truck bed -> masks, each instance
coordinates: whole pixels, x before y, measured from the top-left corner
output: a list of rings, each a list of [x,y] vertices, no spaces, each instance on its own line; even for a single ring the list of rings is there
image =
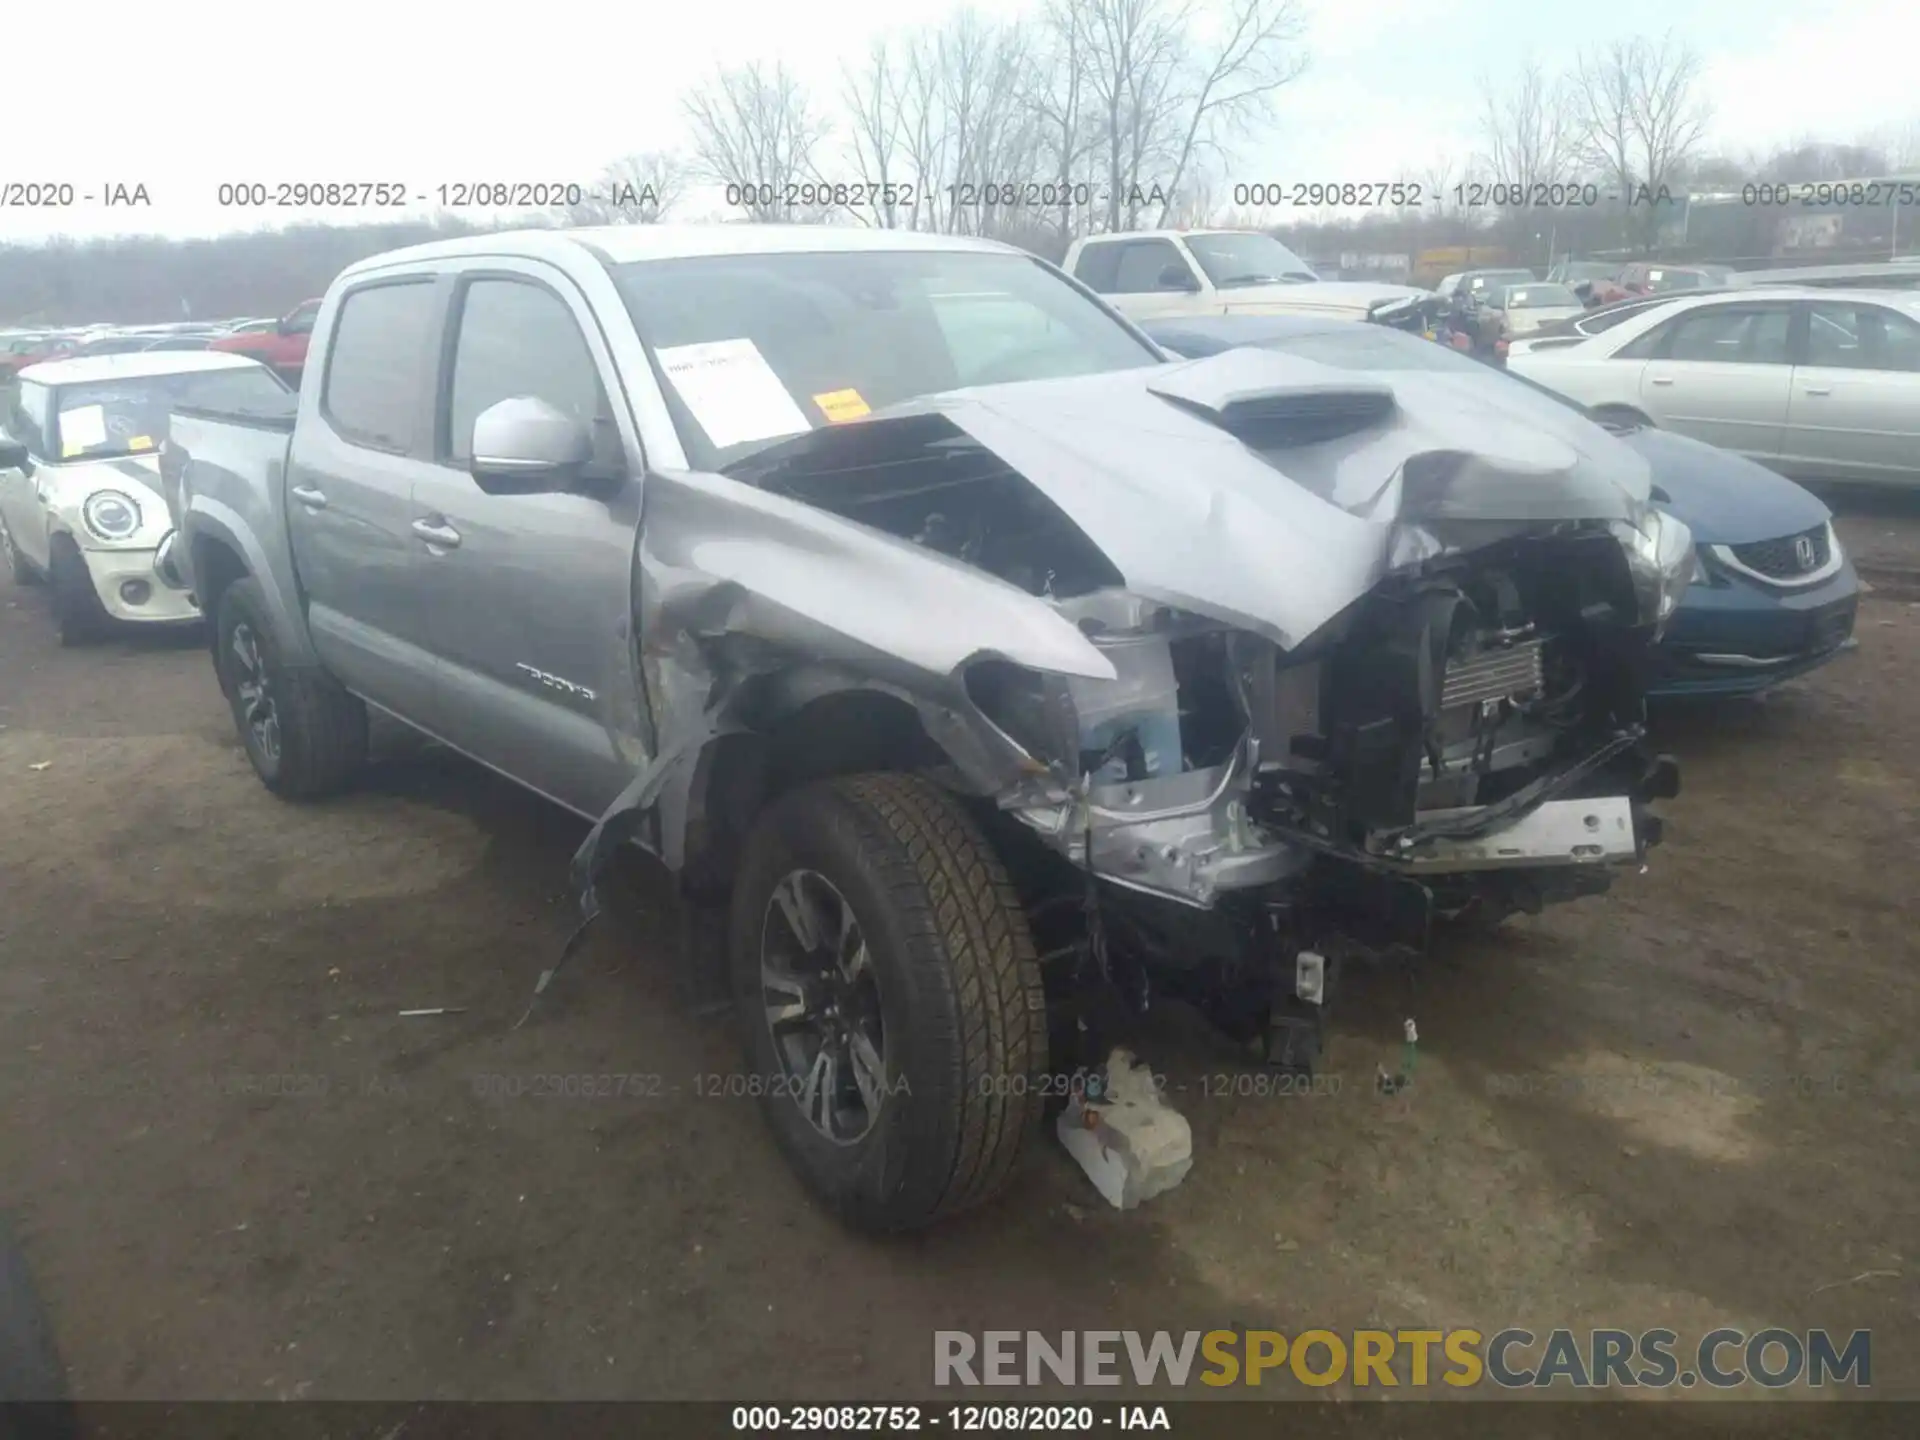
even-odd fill
[[[228,524],[236,520],[253,534],[277,535],[283,532],[275,528],[293,432],[297,397],[289,393],[284,413],[276,406],[235,410],[185,406],[172,411],[167,438],[160,452],[161,488],[175,529],[192,529],[185,511],[192,509],[203,530],[219,516]]]
[[[175,416],[277,431],[291,435],[298,407],[298,392],[289,391],[284,398],[284,406],[233,408],[198,406],[175,406],[171,413]]]

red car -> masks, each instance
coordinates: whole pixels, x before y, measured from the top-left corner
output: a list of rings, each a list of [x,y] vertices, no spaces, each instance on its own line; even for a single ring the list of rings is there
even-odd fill
[[[1730,267],[1718,265],[1666,265],[1655,262],[1626,264],[1613,281],[1596,280],[1592,283],[1589,303],[1596,307],[1626,299],[1678,290],[1717,288],[1728,284],[1733,273]]]
[[[9,381],[21,370],[30,365],[67,356],[84,342],[84,336],[57,333],[17,340],[7,345],[0,345],[0,381]]]
[[[244,355],[261,362],[290,380],[297,380],[304,364],[311,334],[321,301],[314,299],[304,302],[278,321],[272,329],[235,333],[216,339],[207,347],[211,350]]]

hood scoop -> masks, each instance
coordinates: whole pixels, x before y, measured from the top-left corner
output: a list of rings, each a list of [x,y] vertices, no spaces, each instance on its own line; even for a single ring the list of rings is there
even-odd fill
[[[1272,352],[1236,350],[1172,369],[1147,386],[1150,392],[1215,426],[1258,451],[1306,445],[1352,436],[1385,424],[1398,409],[1394,391],[1388,385],[1356,383],[1324,366],[1290,357],[1278,357],[1286,363],[1276,368]]]

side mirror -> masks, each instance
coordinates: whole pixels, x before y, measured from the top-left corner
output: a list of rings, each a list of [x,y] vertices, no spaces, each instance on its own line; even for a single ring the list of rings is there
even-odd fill
[[[1157,283],[1159,289],[1189,293],[1197,293],[1201,288],[1198,281],[1185,266],[1177,263],[1170,263],[1160,272]]]
[[[26,445],[0,434],[0,469],[16,469],[30,473],[31,466]]]
[[[559,492],[573,488],[594,455],[593,439],[585,424],[535,396],[517,396],[495,403],[475,418],[472,437],[470,472],[481,489],[491,494],[526,494]]]

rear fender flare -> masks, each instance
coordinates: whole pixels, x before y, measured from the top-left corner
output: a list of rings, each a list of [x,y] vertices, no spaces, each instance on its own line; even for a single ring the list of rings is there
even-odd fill
[[[182,528],[196,587],[200,584],[198,557],[203,540],[222,544],[239,556],[248,574],[258,583],[270,611],[284,657],[289,663],[319,667],[321,662],[313,646],[299,595],[288,591],[283,579],[293,577],[291,554],[283,536],[278,540],[279,556],[270,555],[252,527],[245,524],[234,510],[217,500],[197,494],[192,501]],[[213,616],[202,595],[203,611]]]

